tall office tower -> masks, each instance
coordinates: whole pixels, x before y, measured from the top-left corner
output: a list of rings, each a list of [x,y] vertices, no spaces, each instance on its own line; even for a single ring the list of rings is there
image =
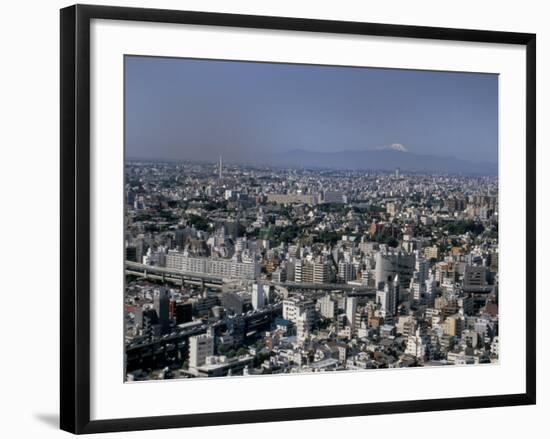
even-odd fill
[[[410,289],[412,296],[413,300],[417,302],[422,302],[424,298],[426,291],[426,281],[422,282],[414,278],[413,279],[410,285]]]
[[[205,364],[206,357],[214,355],[214,338],[205,334],[189,337],[189,368],[196,368],[200,366]]]
[[[154,308],[158,316],[159,322],[161,326],[161,330],[163,334],[168,332],[170,324],[169,312],[170,302],[170,293],[168,289],[164,288],[160,288],[159,290],[155,291],[154,300]]]
[[[345,203],[346,201],[346,197],[344,193],[340,191],[324,191],[323,195],[323,199],[324,203]]]
[[[330,279],[329,280],[330,274],[330,265],[326,262],[313,262],[313,283],[328,283]]]
[[[242,314],[243,310],[243,298],[236,293],[232,292],[225,292],[221,297],[221,303],[225,310],[229,314],[233,314],[237,315]]]
[[[482,266],[476,266],[466,265],[464,273],[463,287],[465,291],[472,291],[483,290],[483,288],[487,286],[487,268]]]
[[[389,294],[390,294],[386,284],[380,284],[378,289],[376,293],[376,303],[380,305],[380,308],[383,313],[384,316],[389,313],[390,305],[390,298]]]
[[[429,262],[424,258],[420,256],[419,255],[416,259],[415,264],[415,276],[419,283],[423,283],[428,279],[429,271]]]
[[[346,297],[346,316],[348,324],[350,327],[352,333],[355,331],[356,327],[357,302],[357,297],[348,297],[350,296]]]
[[[294,263],[294,281],[297,282],[303,282],[303,271],[304,261],[297,259]]]
[[[219,178],[221,181],[222,177],[222,157],[220,154],[219,159]]]
[[[376,300],[380,305],[385,315],[390,316],[395,316],[397,312],[399,293],[399,278],[397,274],[392,282],[391,280],[380,285],[378,290],[376,294]]]
[[[313,322],[315,311],[315,302],[310,299],[303,299],[296,297],[291,298],[283,300],[283,308],[282,310],[283,318],[292,322],[296,324],[297,319],[300,314],[305,312],[307,315],[310,323],[314,323]]]
[[[310,283],[317,282],[322,283],[323,275],[323,269],[322,264],[305,260],[296,260],[295,267],[295,282]]]
[[[408,288],[415,269],[415,258],[414,254],[406,254],[402,252],[378,252],[376,256],[375,278],[377,287],[381,283],[386,283],[389,279],[393,279],[399,273],[400,287],[405,289]]]
[[[430,353],[430,339],[426,336],[421,334],[420,329],[417,329],[414,335],[410,334],[407,338],[407,341],[405,353],[414,357],[418,360],[422,361],[428,358]]]
[[[144,335],[153,335],[153,327],[158,324],[158,316],[154,309],[144,309],[140,306],[136,311],[136,326],[141,329]]]
[[[355,277],[355,268],[353,264],[349,262],[344,261],[340,261],[338,265],[338,277],[341,281],[346,282],[353,280]]]
[[[177,247],[181,250],[183,250],[184,249],[186,240],[189,235],[189,230],[185,229],[177,229],[175,232],[175,243]]]
[[[127,190],[126,193],[126,201],[127,205],[133,207],[135,199],[135,194],[133,191],[129,190]]]
[[[243,343],[245,338],[246,322],[245,317],[241,315],[234,315],[236,316],[229,317],[226,322],[229,333],[233,338],[235,344],[238,345]]]
[[[126,252],[125,258],[127,261],[138,262],[137,257],[137,250],[136,246],[128,245],[125,249],[125,254]]]
[[[401,285],[401,278],[400,274],[396,274],[390,286],[390,287],[393,291],[392,301],[393,299],[392,307],[393,315],[397,315],[397,312],[400,301]]]
[[[286,281],[287,279],[287,271],[284,265],[274,270],[272,274],[272,281],[277,283],[281,283]]]
[[[176,324],[180,324],[192,321],[192,304],[190,303],[178,303],[180,304],[176,304],[175,313],[176,320]]]
[[[313,314],[311,308],[300,308],[295,321],[297,339],[300,341],[304,341],[309,335],[313,322]]]
[[[318,300],[319,308],[320,313],[323,317],[333,319],[337,315],[338,307],[337,301],[333,300],[329,293]]]
[[[135,240],[136,252],[136,259],[138,263],[142,263],[143,261],[143,256],[146,254],[148,246],[145,241],[142,234]]]
[[[254,310],[260,309],[264,307],[265,305],[266,292],[265,289],[270,287],[259,282],[253,284],[252,291],[252,305]]]

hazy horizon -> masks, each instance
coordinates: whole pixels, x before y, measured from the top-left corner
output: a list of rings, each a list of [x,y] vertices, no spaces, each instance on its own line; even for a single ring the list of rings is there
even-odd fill
[[[131,159],[149,160],[216,161],[221,154],[226,162],[261,162],[271,155],[278,155],[297,150],[324,153],[374,150],[388,148],[407,151],[414,154],[457,158],[461,160],[498,163],[498,74],[462,73],[311,65],[125,56],[125,155]]]

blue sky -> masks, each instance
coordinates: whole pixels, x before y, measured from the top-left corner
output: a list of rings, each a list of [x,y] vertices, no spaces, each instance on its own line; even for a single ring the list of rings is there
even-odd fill
[[[468,160],[497,162],[498,144],[498,76],[493,74],[462,73],[303,65],[127,56],[125,71],[125,115],[126,157],[139,158],[214,161],[220,155],[235,161],[298,149],[322,152],[373,149],[393,144],[402,144],[412,153],[457,157]]]

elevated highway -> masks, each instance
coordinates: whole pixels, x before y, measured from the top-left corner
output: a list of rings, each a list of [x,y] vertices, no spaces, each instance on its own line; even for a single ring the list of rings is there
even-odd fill
[[[245,283],[250,283],[254,281],[246,279],[231,279],[209,274],[193,272],[189,272],[161,267],[142,264],[130,261],[125,261],[125,270],[126,274],[147,279],[159,280],[163,282],[171,282],[180,285],[185,285],[185,284],[216,289],[221,289],[223,285],[238,281]],[[362,285],[356,285],[341,283],[317,283],[281,282],[281,283],[263,280],[262,283],[286,288],[290,290],[297,289],[305,290],[342,291],[366,294],[375,294],[375,291]]]

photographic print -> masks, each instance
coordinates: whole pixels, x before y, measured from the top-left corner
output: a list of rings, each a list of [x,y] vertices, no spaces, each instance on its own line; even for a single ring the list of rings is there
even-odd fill
[[[499,362],[498,261],[498,74],[494,74],[126,55],[124,61],[124,245],[125,249],[124,334],[124,373],[126,382],[158,380],[371,370],[393,368],[451,366],[479,367]]]

